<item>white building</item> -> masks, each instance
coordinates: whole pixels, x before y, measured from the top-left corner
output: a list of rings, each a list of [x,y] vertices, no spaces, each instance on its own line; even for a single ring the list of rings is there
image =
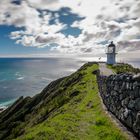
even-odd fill
[[[115,64],[116,62],[116,53],[117,55],[116,51],[116,47],[113,43],[113,40],[107,47],[107,53],[106,51],[107,57],[107,64]]]

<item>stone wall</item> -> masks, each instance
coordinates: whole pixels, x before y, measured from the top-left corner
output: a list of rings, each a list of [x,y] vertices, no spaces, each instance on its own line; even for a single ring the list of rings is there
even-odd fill
[[[130,74],[118,74],[116,75],[112,75],[108,77],[98,75],[98,78],[100,93],[104,103],[109,111],[113,113],[122,123],[130,129],[140,138],[140,76],[134,76]]]

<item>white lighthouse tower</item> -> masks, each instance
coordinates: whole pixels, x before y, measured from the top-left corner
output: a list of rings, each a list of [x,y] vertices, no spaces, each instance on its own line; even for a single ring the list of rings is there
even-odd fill
[[[112,65],[116,63],[116,53],[117,55],[116,51],[116,47],[113,43],[113,40],[107,47],[107,53],[106,51],[107,57],[107,64],[112,64]]]

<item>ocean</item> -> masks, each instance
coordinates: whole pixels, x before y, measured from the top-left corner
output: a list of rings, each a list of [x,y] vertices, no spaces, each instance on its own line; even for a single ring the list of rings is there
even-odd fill
[[[0,108],[3,108],[8,106],[14,102],[15,100],[21,96],[32,96],[36,94],[41,92],[50,82],[54,80],[70,74],[77,70],[81,66],[87,61],[69,58],[0,58]],[[129,62],[132,64],[137,67],[140,67],[140,62]]]
[[[70,74],[77,70],[83,63],[82,61],[77,60],[70,58],[43,58],[0,58],[0,108],[3,108],[8,106],[14,102],[15,100],[21,96],[32,96],[42,91],[44,87],[54,80]]]

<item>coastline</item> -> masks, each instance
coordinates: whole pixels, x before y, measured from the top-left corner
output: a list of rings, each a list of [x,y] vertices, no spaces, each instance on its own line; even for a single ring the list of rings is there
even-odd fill
[[[1,113],[14,103],[17,99],[17,98],[13,99],[3,102],[0,102],[0,113]]]
[[[8,108],[6,107],[0,107],[0,113],[1,113]]]

